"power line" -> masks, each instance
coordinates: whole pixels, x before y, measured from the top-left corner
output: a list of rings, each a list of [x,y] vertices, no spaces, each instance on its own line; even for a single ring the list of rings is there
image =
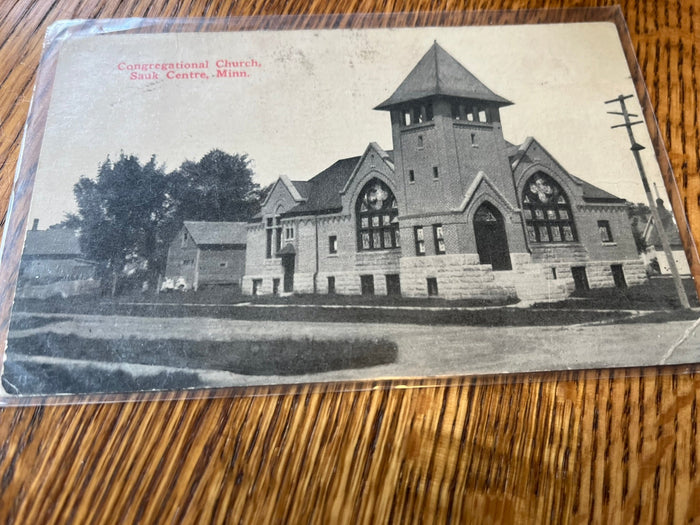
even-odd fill
[[[651,191],[641,158],[640,151],[646,148],[636,142],[631,126],[644,123],[642,120],[632,122],[631,118],[637,118],[638,115],[630,113],[626,106],[625,100],[630,98],[634,95],[620,95],[616,98],[605,102],[605,104],[619,103],[622,111],[608,111],[609,114],[624,116],[624,123],[611,126],[611,129],[625,127],[627,130],[631,145],[631,150],[635,159],[642,181],[652,215],[653,223],[660,239],[671,271],[678,296],[682,308],[689,309],[690,305],[681,280],[664,226],[661,221],[659,213],[652,195]]]

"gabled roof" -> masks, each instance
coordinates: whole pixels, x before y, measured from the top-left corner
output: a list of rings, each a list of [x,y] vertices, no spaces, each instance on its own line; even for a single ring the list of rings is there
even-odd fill
[[[343,188],[353,172],[361,157],[358,156],[339,160],[315,176],[307,182],[306,188],[308,196],[307,200],[291,209],[288,213],[294,215],[326,211],[330,212],[341,209],[342,205],[340,192]]]
[[[277,179],[263,201],[262,206],[266,205],[274,191],[275,187],[279,184],[282,184],[287,190],[295,201],[298,202],[305,201],[307,197],[308,191],[306,188],[306,183],[303,181],[291,181],[286,175],[282,174]]]
[[[393,173],[395,170],[393,159],[393,150],[387,151],[383,150],[376,142],[371,142],[367,147],[354,168],[352,173],[342,189],[340,193],[345,194],[351,183],[352,177],[353,179],[361,167],[368,155],[378,154],[380,159],[382,160]],[[375,168],[373,164],[371,168]]]
[[[525,155],[527,150],[535,139],[532,137],[527,137],[525,141],[521,145],[516,145],[506,141],[506,154],[508,157],[511,165],[511,169],[514,171],[517,167],[519,163]]]
[[[671,212],[665,208],[663,200],[657,197],[656,203],[658,212],[670,245],[675,248],[682,245],[682,241],[677,227]],[[643,237],[648,246],[653,246],[659,248],[663,247],[658,231],[654,224],[652,215],[650,215],[643,232]]]
[[[340,211],[342,207],[341,193],[363,156],[357,156],[339,160],[321,172],[305,183],[304,191],[306,191],[307,200],[288,211],[285,215],[302,215],[326,212],[330,213]],[[388,161],[393,162],[393,151],[384,151]]]
[[[309,185],[308,181],[290,181],[296,189],[303,200],[308,199],[309,191]]]
[[[82,257],[77,231],[70,229],[52,229],[48,230],[28,230],[24,247],[23,255],[28,256],[67,256]]]
[[[588,202],[624,202],[625,200],[595,186],[581,179],[577,179],[581,182],[583,194],[582,195],[584,200]]]
[[[194,242],[199,246],[206,245],[245,245],[247,234],[247,223],[241,222],[215,222],[193,221],[185,221],[184,226],[190,234]]]
[[[390,98],[378,105],[375,109],[386,110],[396,105],[411,101],[434,96],[443,96],[464,98],[491,102],[501,106],[512,105],[510,101],[496,94],[488,88],[454,58],[435,42],[393,94]]]
[[[503,205],[507,207],[512,211],[517,211],[517,209],[491,181],[483,171],[479,171],[470,186],[467,190],[463,199],[460,205],[451,211],[463,213],[475,195],[477,190],[482,183],[488,186],[501,201]]]
[[[510,161],[512,170],[515,171],[518,165],[526,155],[528,150],[533,144],[537,144],[555,164],[577,184],[581,187],[583,200],[587,202],[608,203],[622,203],[626,201],[569,173],[537,140],[532,137],[528,137],[522,144],[518,146],[506,141],[506,153]]]

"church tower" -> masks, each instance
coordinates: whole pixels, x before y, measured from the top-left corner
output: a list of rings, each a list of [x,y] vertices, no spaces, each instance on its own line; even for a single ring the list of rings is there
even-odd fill
[[[390,111],[397,177],[403,190],[401,215],[408,215],[443,212],[456,209],[479,172],[484,171],[514,205],[516,201],[500,120],[500,109],[513,103],[493,92],[435,42],[393,94],[374,109]]]
[[[501,201],[501,220],[509,223],[508,212],[519,208],[507,151],[509,146],[504,139],[501,126],[500,109],[513,103],[492,91],[435,42],[391,96],[374,109],[390,111],[397,184],[404,256],[452,253],[477,254],[472,224],[474,210],[465,210],[467,201],[484,179]],[[437,224],[441,227],[432,235],[425,235],[424,246],[414,247],[406,241],[423,232],[415,230]],[[520,250],[525,245],[522,229],[511,228],[513,240]],[[444,241],[438,237],[449,235],[453,239]],[[510,261],[504,260],[504,266],[510,268]],[[482,264],[487,257],[481,257]]]

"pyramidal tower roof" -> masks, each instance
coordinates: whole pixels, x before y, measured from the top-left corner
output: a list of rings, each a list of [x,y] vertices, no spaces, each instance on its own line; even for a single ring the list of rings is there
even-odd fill
[[[374,108],[381,110],[387,110],[398,104],[433,96],[456,97],[493,102],[500,106],[512,105],[510,101],[496,94],[488,88],[435,41],[429,50],[422,58],[390,97]]]

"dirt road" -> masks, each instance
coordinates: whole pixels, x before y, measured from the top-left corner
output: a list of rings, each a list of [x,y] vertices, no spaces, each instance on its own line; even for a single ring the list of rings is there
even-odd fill
[[[610,324],[597,323],[547,327],[518,327],[422,326],[406,324],[310,323],[229,320],[202,318],[154,318],[121,316],[75,315],[48,325],[14,332],[15,337],[49,331],[61,334],[73,334],[91,338],[107,338],[170,339],[230,341],[238,339],[266,340],[284,338],[301,339],[346,340],[350,338],[384,338],[397,342],[399,353],[395,363],[364,369],[343,370],[309,375],[284,377],[276,376],[245,377],[225,372],[216,372],[216,386],[231,385],[367,379],[374,378],[459,375],[607,367],[643,366],[667,363],[700,362],[700,340],[696,330],[698,322],[680,321],[666,323]],[[163,366],[168,367],[167,355],[163,355]],[[21,355],[10,355],[9,359],[22,359]]]

